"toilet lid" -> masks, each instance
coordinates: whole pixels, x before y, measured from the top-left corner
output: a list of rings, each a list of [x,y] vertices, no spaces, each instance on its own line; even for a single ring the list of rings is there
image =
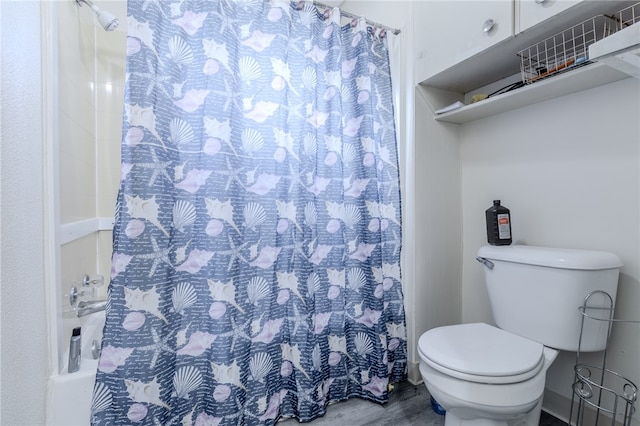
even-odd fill
[[[429,330],[420,337],[418,346],[423,359],[432,367],[448,375],[470,381],[486,383],[514,383],[525,380],[536,375],[542,367],[544,359],[543,352],[544,346],[538,343],[483,323],[474,323],[440,327]]]

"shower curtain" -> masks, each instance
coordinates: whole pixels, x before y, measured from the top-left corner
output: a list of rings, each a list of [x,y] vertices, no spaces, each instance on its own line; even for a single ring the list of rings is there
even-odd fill
[[[275,0],[211,0],[175,2],[129,1],[126,84],[122,149],[122,178],[117,203],[106,324],[92,405],[91,424],[230,425],[272,424],[284,416],[307,421],[323,414],[329,402],[357,397],[385,403],[391,383],[406,378],[406,337],[400,267],[401,231],[399,176],[387,47],[383,31],[369,26],[361,19],[341,27],[339,9],[320,12],[310,3]]]

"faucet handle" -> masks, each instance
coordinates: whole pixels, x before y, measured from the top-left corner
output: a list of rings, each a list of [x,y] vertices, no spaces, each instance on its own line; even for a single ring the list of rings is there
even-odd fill
[[[97,275],[93,278],[86,274],[85,273],[80,281],[75,281],[69,290],[68,301],[73,311],[76,315],[82,301],[86,301],[94,299],[97,296],[98,290],[96,289],[104,284],[104,277],[101,275]]]
[[[98,274],[92,279],[89,275],[85,274],[83,277],[82,284],[83,287],[98,287],[103,285],[104,283],[104,278],[103,276]]]
[[[89,295],[89,297],[93,296],[94,290],[93,288],[79,290],[76,286],[72,286],[69,291],[69,304],[75,309],[79,299]]]

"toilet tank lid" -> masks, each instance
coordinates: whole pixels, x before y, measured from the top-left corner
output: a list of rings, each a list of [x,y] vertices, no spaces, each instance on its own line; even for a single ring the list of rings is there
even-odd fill
[[[478,257],[509,262],[518,263],[564,269],[587,270],[599,270],[619,268],[623,266],[621,259],[616,255],[610,252],[586,250],[553,248],[520,245],[500,246],[493,246],[487,245],[480,248],[477,254]]]

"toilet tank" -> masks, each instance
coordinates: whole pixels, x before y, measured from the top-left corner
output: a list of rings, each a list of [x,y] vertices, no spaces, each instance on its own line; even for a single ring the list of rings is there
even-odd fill
[[[601,290],[609,294],[615,307],[619,271],[623,263],[618,256],[607,252],[512,245],[508,246],[482,246],[478,252],[478,260],[488,259],[494,267],[485,261],[483,266],[487,288],[496,325],[502,329],[530,339],[553,348],[577,352],[580,333],[581,322],[583,317],[578,308],[584,304],[585,296],[591,292]],[[605,350],[609,322],[585,318],[584,328],[580,350],[586,352]],[[608,297],[596,293],[589,301],[590,306],[609,308]],[[588,314],[600,318],[609,318],[609,310],[589,309]]]

